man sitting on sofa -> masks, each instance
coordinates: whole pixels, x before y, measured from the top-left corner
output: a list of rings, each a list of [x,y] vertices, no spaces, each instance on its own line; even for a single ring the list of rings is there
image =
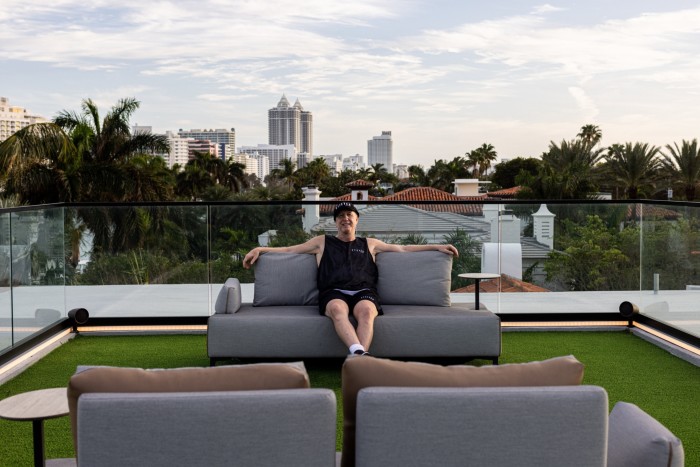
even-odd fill
[[[389,244],[373,238],[356,237],[356,229],[360,214],[353,204],[344,201],[335,207],[333,215],[338,231],[337,236],[325,235],[317,236],[302,244],[285,247],[257,247],[248,252],[243,261],[244,268],[250,268],[261,254],[278,252],[285,253],[314,254],[317,258],[318,268],[319,312],[331,318],[336,332],[341,340],[349,349],[350,354],[361,355],[369,355],[368,350],[372,341],[374,320],[382,311],[376,288],[378,273],[374,259],[377,254],[384,252],[409,252],[434,250],[458,257],[458,250],[452,245],[403,245]],[[356,330],[349,319],[351,311],[358,324]]]

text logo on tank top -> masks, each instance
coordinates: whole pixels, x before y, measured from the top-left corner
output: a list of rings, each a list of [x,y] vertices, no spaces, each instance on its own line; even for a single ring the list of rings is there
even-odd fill
[[[351,252],[356,253],[363,254],[366,252],[362,249],[358,248],[351,248]]]

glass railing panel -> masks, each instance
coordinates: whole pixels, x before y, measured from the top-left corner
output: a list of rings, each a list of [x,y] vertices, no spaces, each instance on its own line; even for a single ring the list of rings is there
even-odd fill
[[[11,258],[10,253],[11,247],[10,238],[10,212],[0,213],[0,353],[10,348],[13,343],[12,299],[11,280]]]
[[[65,302],[65,263],[63,225],[63,208],[49,208],[14,212],[9,215],[10,249],[12,296],[12,308],[14,328],[14,343],[34,334],[66,317]]]
[[[226,205],[220,204],[211,206],[210,236],[211,240],[210,265],[212,285],[212,294],[214,300],[222,284],[228,277],[235,277],[242,283],[243,302],[253,302],[254,269],[243,269],[242,260],[247,252],[257,246],[287,246],[304,242],[317,233],[304,229],[302,207],[298,204],[276,204]],[[309,211],[313,210],[315,206],[305,206]]]
[[[209,314],[210,289],[209,285],[207,220],[209,208],[205,205],[152,205],[148,206],[93,206],[66,209],[66,236],[71,246],[68,264],[70,280],[66,295],[67,308],[85,307],[92,317],[122,318],[205,316]]]
[[[502,275],[500,282],[500,294],[496,297],[482,293],[481,300],[490,309],[499,313],[565,314],[570,313],[616,313],[622,301],[637,297],[639,286],[639,228],[629,204],[557,204],[553,203],[523,204],[506,204],[488,215],[498,224],[498,244],[486,244],[482,256],[482,267],[488,272],[499,271]],[[494,263],[493,256],[498,257],[498,268]]]
[[[638,304],[641,313],[690,334],[700,337],[700,313],[697,305],[700,300],[700,211],[693,206],[677,206],[668,204],[642,205],[642,257],[641,296]]]

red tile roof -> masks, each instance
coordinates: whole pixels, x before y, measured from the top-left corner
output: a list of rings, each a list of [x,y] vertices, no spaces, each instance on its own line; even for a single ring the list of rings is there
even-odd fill
[[[493,191],[489,191],[486,195],[490,198],[496,198],[503,199],[503,198],[510,199],[514,199],[521,190],[520,186],[515,187],[507,188],[499,190]]]
[[[473,197],[457,196],[435,188],[429,187],[413,187],[382,198],[382,200],[391,201],[398,201],[415,208],[421,209],[426,211],[445,212],[449,212],[470,215],[482,215],[482,206],[478,204],[410,204],[410,201],[460,201],[481,200],[485,199],[485,195]]]
[[[657,206],[634,204],[634,205],[628,205],[626,216],[627,220],[637,220],[643,217],[648,218],[671,220],[675,220],[682,216],[680,213],[672,210]],[[633,210],[633,206],[634,206],[634,213]]]
[[[500,279],[484,280],[480,282],[480,292],[503,292],[507,293],[518,292],[549,292],[549,290],[530,283],[519,280],[511,276],[504,274],[502,274]],[[454,293],[474,293],[476,285],[472,284],[452,291]]]
[[[330,200],[331,204],[320,204],[320,215],[331,215],[335,207],[335,204],[345,201],[346,202],[353,202],[360,205],[363,201],[352,201],[350,193],[332,199]],[[379,198],[368,194],[368,200],[378,200]]]
[[[346,184],[345,187],[352,188],[372,188],[376,185],[374,183],[366,181],[362,179],[358,179],[353,181]]]

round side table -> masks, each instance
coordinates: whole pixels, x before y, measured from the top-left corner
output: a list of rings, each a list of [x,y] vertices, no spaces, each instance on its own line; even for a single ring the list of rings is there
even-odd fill
[[[478,310],[480,309],[479,298],[479,293],[480,281],[483,279],[491,279],[500,278],[500,274],[490,273],[464,273],[457,275],[460,277],[470,279],[474,279],[475,283],[475,309]]]
[[[33,425],[34,460],[35,467],[45,465],[44,444],[44,431],[43,420],[61,417],[69,414],[67,395],[67,389],[63,387],[31,391],[13,396],[0,401],[0,418],[18,421],[31,421]]]

